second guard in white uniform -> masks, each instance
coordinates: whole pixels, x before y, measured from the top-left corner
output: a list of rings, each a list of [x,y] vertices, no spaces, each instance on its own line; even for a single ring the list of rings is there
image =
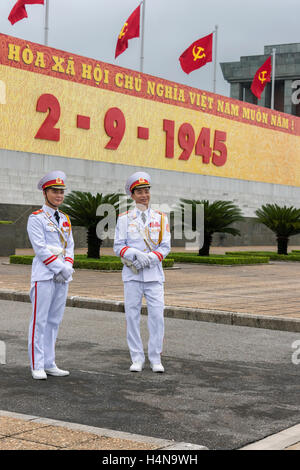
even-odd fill
[[[121,257],[124,265],[122,273],[122,277],[124,284],[124,294],[127,329],[127,340],[132,362],[130,370],[137,373],[143,369],[145,358],[140,332],[140,317],[143,295],[147,301],[149,338],[148,347],[148,356],[153,372],[164,372],[164,368],[161,362],[161,355],[163,346],[164,330],[164,274],[161,261],[170,253],[170,231],[167,217],[164,213],[150,209],[150,176],[144,172],[137,172],[129,177],[126,184],[126,193],[136,201],[136,207],[132,210],[119,216],[116,228],[114,244],[115,254]]]
[[[59,326],[62,320],[67,297],[69,283],[72,279],[74,255],[74,244],[70,219],[66,214],[58,210],[59,205],[63,202],[66,176],[62,171],[52,171],[41,179],[38,185],[38,189],[42,190],[45,198],[45,203],[41,209],[32,213],[29,217],[27,227],[28,235],[35,253],[32,266],[30,298],[33,306],[32,315],[29,327],[28,342],[28,351],[31,365],[32,377],[36,379],[46,379],[47,375],[62,376],[69,375],[69,372],[58,368],[55,362],[55,345]]]

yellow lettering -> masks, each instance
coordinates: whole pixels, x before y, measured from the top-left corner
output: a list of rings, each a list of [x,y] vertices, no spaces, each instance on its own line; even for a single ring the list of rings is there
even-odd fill
[[[116,86],[121,87],[123,87],[123,74],[121,73],[117,73],[115,77],[115,82]]]
[[[189,91],[190,101],[192,105],[193,105],[195,101],[196,97],[196,93],[190,92]]]
[[[94,69],[93,74],[94,79],[98,86],[102,79],[102,71],[98,63]]]
[[[34,58],[32,50],[31,50],[28,45],[22,52],[22,58],[23,62],[27,65],[30,65],[33,61]]]
[[[135,81],[135,90],[139,92],[141,91],[142,86],[142,82],[141,78],[137,78],[136,76]]]
[[[282,118],[282,127],[286,128],[284,129],[289,129],[289,122],[287,118]]]
[[[125,75],[125,82],[124,86],[126,90],[127,89],[133,90],[134,87],[133,82],[133,77],[128,75]]]
[[[165,98],[172,99],[173,97],[173,90],[171,86],[166,86],[165,89]]]
[[[237,105],[235,105],[231,103],[231,115],[234,116],[238,117],[239,115],[239,106]]]
[[[65,72],[63,67],[62,65],[64,61],[64,58],[61,58],[56,56],[52,56],[53,59],[55,63],[56,64],[52,66],[52,70],[55,71],[59,71],[57,72],[63,73]]]
[[[229,114],[231,113],[230,104],[231,103],[227,102],[225,104],[225,108],[224,113]]]
[[[92,70],[92,66],[87,64],[82,63],[82,78],[87,78],[85,79],[91,80],[92,76],[91,72]]]
[[[69,58],[68,61],[67,65],[66,74],[68,74],[74,76],[75,76],[75,71],[74,62],[72,58]]]
[[[209,109],[213,109],[213,105],[214,99],[212,97],[208,97],[209,107],[208,105]]]
[[[250,110],[247,108],[243,108],[243,113],[242,117],[246,119],[250,119]]]
[[[109,83],[109,70],[105,69],[104,72],[104,83],[107,84]]]
[[[224,101],[218,99],[217,104],[217,111],[223,113],[224,111]]]
[[[184,90],[182,89],[179,90],[179,95],[178,100],[184,102],[185,102],[185,97]]]
[[[44,53],[42,52],[37,52],[37,55],[36,60],[34,65],[37,67],[44,68],[46,67],[44,59]]]
[[[8,58],[9,60],[13,60],[17,62],[21,61],[20,60],[20,46],[17,46],[13,44],[10,44],[8,45],[9,49]]]
[[[156,91],[157,95],[161,97],[163,96],[164,88],[165,87],[161,84],[157,84]]]
[[[155,82],[148,81],[147,84],[147,94],[149,94],[153,96],[155,95]]]
[[[202,95],[201,98],[201,106],[204,108],[206,108],[207,104],[206,102],[207,98],[206,95]]]

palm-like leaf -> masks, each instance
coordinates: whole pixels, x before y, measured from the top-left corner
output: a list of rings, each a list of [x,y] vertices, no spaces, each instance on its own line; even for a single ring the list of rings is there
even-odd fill
[[[259,222],[263,223],[265,225],[277,235],[277,237],[289,237],[296,234],[300,233],[300,209],[297,209],[292,206],[288,207],[285,206],[281,207],[276,204],[266,204],[259,209],[255,212]]]
[[[196,226],[196,219],[194,216],[196,213],[196,206],[200,204],[204,206],[204,231],[211,234],[219,232],[229,233],[233,235],[238,235],[240,234],[239,230],[229,226],[232,224],[243,219],[241,210],[232,202],[219,200],[211,203],[207,200],[198,200],[180,199],[181,202],[179,206],[180,210],[183,210],[185,204],[190,206],[191,204],[193,216],[193,225],[192,229],[195,230]]]
[[[96,226],[102,217],[96,215],[97,209],[101,204],[111,204],[115,209],[117,213],[118,211],[119,200],[122,194],[116,193],[112,193],[104,195],[102,193],[98,193],[94,196],[89,192],[73,191],[65,197],[64,204],[61,206],[63,211],[64,211],[69,215],[74,226],[82,226],[89,228],[92,226]]]
[[[196,231],[196,208],[200,203],[204,208],[204,251],[203,253],[208,254],[210,245],[212,240],[212,236],[215,232],[228,233],[234,236],[240,235],[240,230],[230,226],[235,222],[243,220],[242,211],[233,202],[218,200],[211,203],[207,200],[198,200],[180,199],[180,203],[177,209],[182,212],[185,205],[190,205],[192,208],[193,219],[192,230]]]
[[[287,254],[287,250],[289,237],[300,233],[300,209],[297,209],[292,206],[289,207],[285,206],[281,207],[276,204],[266,204],[256,211],[256,215],[259,222],[265,225],[276,234],[277,240],[277,250],[278,254]]]
[[[73,191],[65,197],[64,203],[61,207],[62,211],[65,211],[70,217],[71,221],[74,226],[82,226],[87,229],[88,257],[95,258],[99,258],[100,254],[100,248],[102,241],[98,236],[97,231],[97,224],[107,215],[97,216],[97,209],[102,205],[112,205],[118,216],[122,194],[116,193],[112,193],[104,195],[102,193],[98,193],[94,196],[89,192]]]

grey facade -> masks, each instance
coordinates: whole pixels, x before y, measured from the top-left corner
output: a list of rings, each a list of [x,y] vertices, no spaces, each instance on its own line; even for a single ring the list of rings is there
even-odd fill
[[[230,97],[243,101],[269,108],[271,107],[271,83],[267,84],[260,100],[255,97],[250,90],[251,84],[257,70],[267,59],[271,55],[274,48],[276,49],[275,66],[275,81],[274,104],[274,109],[279,111],[297,116],[300,116],[300,104],[296,102],[292,103],[292,96],[296,91],[295,87],[300,88],[300,81],[297,85],[296,81],[300,80],[300,43],[287,44],[264,46],[264,55],[242,56],[238,62],[220,63],[224,78],[230,83]]]

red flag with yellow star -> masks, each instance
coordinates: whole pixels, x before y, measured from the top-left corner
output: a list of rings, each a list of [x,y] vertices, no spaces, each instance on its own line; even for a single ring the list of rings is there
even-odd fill
[[[25,6],[27,4],[44,4],[44,0],[18,0],[17,2],[12,9],[10,13],[8,18],[12,25],[21,20],[28,17]]]
[[[128,48],[128,40],[137,37],[139,37],[140,33],[140,7],[141,6],[137,7],[124,24],[118,37],[115,54],[115,59]]]
[[[261,98],[261,95],[267,83],[271,81],[272,66],[271,57],[271,55],[257,71],[254,77],[253,81],[251,85],[251,90],[254,95],[259,99]]]
[[[213,35],[212,33],[196,41],[187,48],[180,57],[179,60],[182,68],[184,72],[188,74],[193,71],[203,66],[207,63],[212,61]]]

